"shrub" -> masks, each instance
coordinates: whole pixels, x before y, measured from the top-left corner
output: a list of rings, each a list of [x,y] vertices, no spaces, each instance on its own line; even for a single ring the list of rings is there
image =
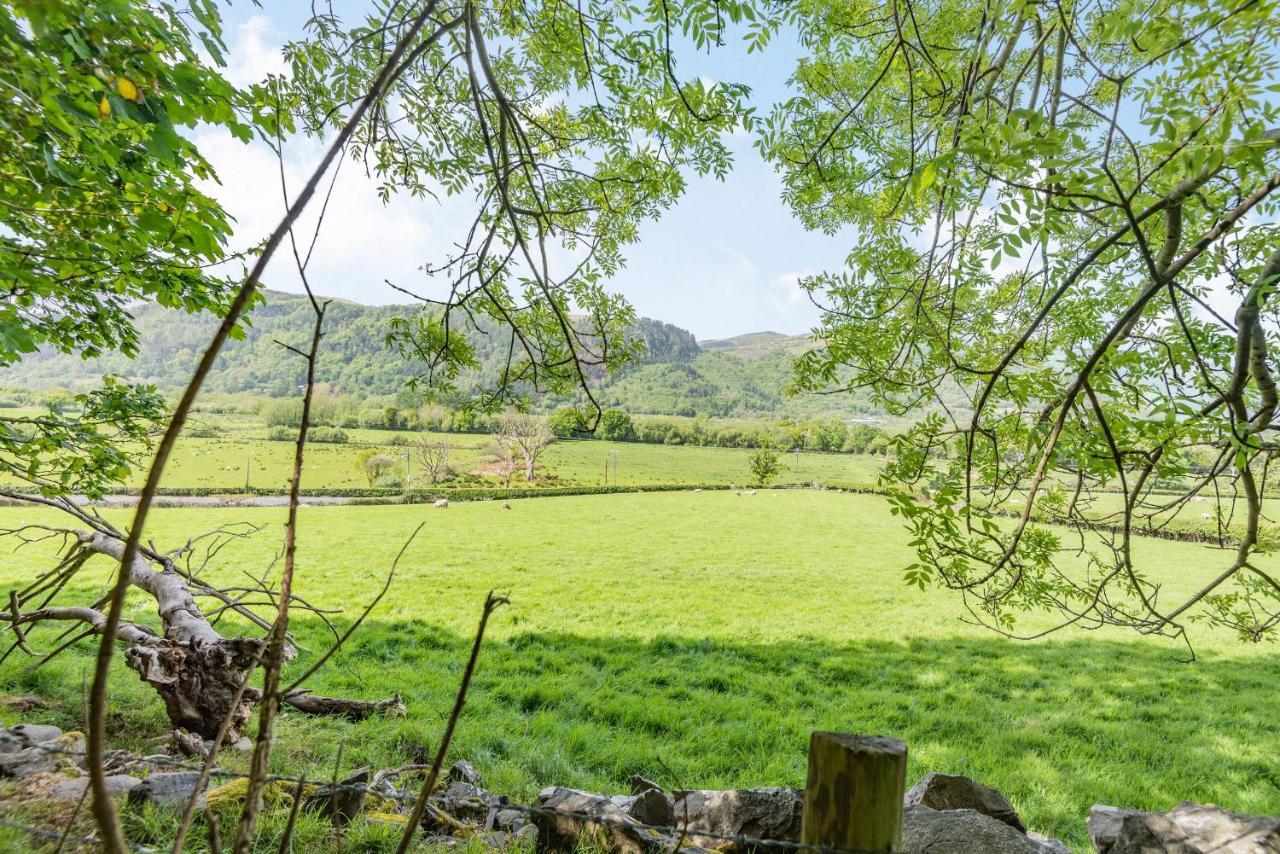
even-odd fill
[[[340,429],[323,426],[312,426],[308,431],[308,442],[343,444],[348,441],[348,434]],[[297,427],[275,426],[268,430],[267,437],[268,441],[295,441],[297,437]]]
[[[580,413],[573,407],[564,407],[555,410],[547,417],[547,426],[557,438],[568,438],[585,432]]]
[[[767,445],[756,450],[748,459],[749,465],[754,481],[761,486],[766,485],[777,476],[781,468],[777,452]]]
[[[597,430],[597,434],[602,440],[617,441],[631,441],[634,437],[634,429],[630,415],[617,409],[608,409],[603,412]]]
[[[379,480],[392,474],[398,465],[397,460],[389,455],[383,454],[374,449],[368,449],[357,458],[356,464],[358,469],[366,478],[370,487],[374,487]]]
[[[323,443],[344,444],[348,442],[348,434],[341,429],[322,426],[312,427],[308,432],[308,440],[318,443]]]

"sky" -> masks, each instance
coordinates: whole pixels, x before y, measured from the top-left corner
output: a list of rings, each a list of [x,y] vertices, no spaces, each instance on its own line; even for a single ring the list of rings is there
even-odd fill
[[[689,176],[686,192],[662,217],[641,227],[639,242],[627,249],[627,265],[607,286],[625,295],[639,314],[684,326],[702,340],[762,331],[802,334],[814,327],[819,313],[796,284],[800,276],[841,267],[854,238],[849,234],[831,236],[805,231],[780,199],[781,185],[773,169],[760,158],[745,131],[724,138],[736,164],[726,181]],[[384,206],[358,164],[347,163],[340,172],[308,277],[316,293],[375,305],[406,300],[385,281],[412,287],[424,280],[417,267],[429,260],[438,260],[451,243],[449,206],[398,198]],[[235,245],[242,248],[262,238],[275,225],[284,210],[277,157],[262,143],[243,144],[217,128],[197,131],[197,143],[215,167],[220,183],[206,187],[236,219]],[[277,0],[257,6],[241,0],[225,10],[225,35],[229,49],[227,75],[235,84],[247,84],[286,68],[279,51],[286,40],[300,38],[311,0]],[[703,77],[747,83],[760,110],[784,96],[795,53],[784,44],[752,56],[733,46],[705,54],[685,52],[676,71],[682,78]],[[286,147],[285,176],[289,187],[299,187],[321,156],[322,143],[295,138]],[[269,288],[296,292],[302,290],[291,256],[281,251],[263,279]],[[339,10],[353,23],[363,2],[350,0]],[[306,234],[308,219],[297,231]]]

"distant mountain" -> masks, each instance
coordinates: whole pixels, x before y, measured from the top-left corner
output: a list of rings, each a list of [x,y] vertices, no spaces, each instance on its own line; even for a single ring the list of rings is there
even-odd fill
[[[743,358],[759,358],[780,351],[798,355],[810,347],[813,340],[808,336],[790,336],[770,331],[765,331],[735,336],[730,338],[698,341],[698,345],[702,350],[729,354]]]
[[[870,412],[864,401],[847,396],[789,398],[784,392],[794,358],[808,346],[807,338],[764,332],[699,343],[688,330],[659,320],[639,319],[632,332],[646,343],[642,359],[619,373],[602,379],[595,393],[604,405],[644,414],[731,416],[809,416],[821,414],[855,415]],[[16,366],[0,369],[0,386],[33,389],[90,387],[106,372],[171,391],[183,386],[217,323],[211,316],[186,314],[156,305],[144,305],[134,312],[142,343],[136,360],[114,353],[90,361],[52,352],[35,353]],[[242,340],[229,340],[205,384],[207,391],[282,396],[297,394],[305,379],[303,360],[285,350],[277,341],[300,346],[309,338],[313,316],[304,296],[268,290]],[[318,367],[319,380],[333,391],[366,399],[404,397],[404,382],[416,372],[385,345],[388,320],[414,310],[405,306],[368,306],[336,299],[326,313],[326,331]],[[496,336],[475,336],[479,359],[486,368],[463,384],[477,388],[495,374],[503,353]],[[543,399],[540,405],[548,407],[571,401]]]

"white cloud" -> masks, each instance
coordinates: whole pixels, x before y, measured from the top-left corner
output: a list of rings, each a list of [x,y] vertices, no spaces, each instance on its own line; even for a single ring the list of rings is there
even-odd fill
[[[814,275],[814,271],[792,271],[775,276],[769,283],[769,298],[772,304],[780,310],[791,312],[800,307],[809,305],[809,300],[807,294],[800,286],[800,281],[805,278]]]
[[[229,51],[225,75],[235,86],[244,86],[261,81],[269,74],[286,74],[288,67],[281,52],[284,36],[273,29],[272,20],[264,15],[256,14],[236,26],[228,41]]]

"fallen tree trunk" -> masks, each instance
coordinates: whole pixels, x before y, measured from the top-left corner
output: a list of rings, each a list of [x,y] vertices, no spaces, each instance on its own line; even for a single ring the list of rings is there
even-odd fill
[[[241,689],[261,661],[266,638],[222,636],[201,610],[192,591],[193,574],[180,572],[171,558],[151,551],[134,559],[129,584],[152,597],[164,630],[161,635],[145,625],[121,622],[117,635],[127,665],[160,695],[174,730],[184,730],[191,735],[177,741],[187,752],[199,752],[204,743],[214,740],[223,724],[228,722],[225,744],[239,739],[261,694],[256,688]],[[380,714],[404,714],[404,706],[399,696],[377,701],[353,700],[319,696],[297,689],[282,697],[282,702],[307,714],[342,716],[357,720]],[[8,622],[27,647],[20,627],[46,621],[70,620],[85,623],[90,634],[100,635],[107,621],[103,612],[88,606],[42,607],[29,611],[20,611],[21,597],[16,593],[10,597],[11,610],[0,613],[0,621]],[[65,537],[69,552],[60,567],[97,553],[121,561],[124,549],[124,538],[104,525],[98,530],[45,529],[47,533]],[[217,597],[228,602],[231,596]]]

